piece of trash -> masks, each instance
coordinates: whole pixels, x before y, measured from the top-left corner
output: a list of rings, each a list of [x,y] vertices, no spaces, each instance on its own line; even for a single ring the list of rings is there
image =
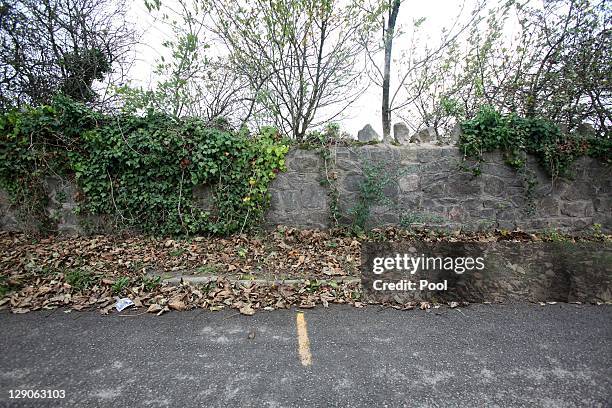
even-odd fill
[[[131,299],[127,298],[123,298],[116,301],[115,307],[118,312],[120,312],[127,308],[128,307],[134,305],[134,303]]]

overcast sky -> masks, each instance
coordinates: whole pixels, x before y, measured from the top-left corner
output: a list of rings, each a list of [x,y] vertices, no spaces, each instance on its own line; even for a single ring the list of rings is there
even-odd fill
[[[171,38],[169,29],[161,21],[156,21],[148,12],[142,0],[136,0],[130,5],[129,16],[138,30],[142,32],[142,39],[136,50],[136,61],[130,72],[130,78],[133,85],[147,87],[155,81],[153,70],[155,63],[166,51],[162,44],[164,40]],[[425,36],[429,37],[428,42],[432,46],[438,43],[442,27],[449,27],[455,20],[460,11],[462,2],[458,0],[405,0],[401,6],[398,18],[398,26],[412,30],[411,22],[422,17],[426,18],[422,31]],[[345,114],[345,118],[338,121],[343,129],[355,137],[358,130],[369,123],[378,133],[382,135],[381,114],[381,89],[372,84],[368,89]],[[407,34],[395,41],[393,54],[394,58],[399,58],[403,51],[407,50],[410,40]],[[468,0],[462,17],[468,18],[466,10],[470,10],[473,3]],[[163,0],[162,4],[171,0]],[[393,118],[394,123],[399,119]]]

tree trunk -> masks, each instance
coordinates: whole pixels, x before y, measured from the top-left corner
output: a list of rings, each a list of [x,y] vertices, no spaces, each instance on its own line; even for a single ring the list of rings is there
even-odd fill
[[[384,66],[382,92],[383,92],[382,101],[382,116],[383,142],[388,144],[391,140],[391,110],[389,98],[390,94],[390,80],[391,60],[394,31],[401,1],[402,0],[393,0],[393,3],[390,8],[387,26],[383,28],[384,52]]]

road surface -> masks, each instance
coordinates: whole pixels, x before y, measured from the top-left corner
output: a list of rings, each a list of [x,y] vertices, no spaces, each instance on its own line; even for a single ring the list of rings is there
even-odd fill
[[[518,305],[473,305],[468,308],[404,311],[371,307],[360,309],[339,306],[306,310],[301,314],[295,310],[260,312],[251,317],[237,315],[234,311],[214,312],[201,311],[133,316],[102,316],[95,312],[38,312],[22,315],[0,314],[0,406],[123,407],[329,407],[363,407],[386,406],[435,407],[612,406],[612,306],[522,304]],[[9,399],[10,390],[63,390],[66,398],[53,400]]]

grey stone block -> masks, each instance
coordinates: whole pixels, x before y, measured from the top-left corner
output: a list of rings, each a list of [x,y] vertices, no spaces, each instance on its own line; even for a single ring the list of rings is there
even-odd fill
[[[484,161],[481,165],[482,174],[497,176],[497,177],[515,179],[518,177],[516,171],[507,165],[502,163],[501,164]]]
[[[205,211],[210,211],[214,209],[214,203],[213,190],[211,186],[207,185],[199,185],[194,188],[192,193],[195,203],[196,207]]]
[[[447,142],[452,145],[457,145],[462,134],[462,130],[460,124],[456,123],[451,130],[448,136],[447,137]]]
[[[447,192],[452,196],[470,196],[479,195],[481,192],[481,181],[479,178],[464,174],[453,174],[448,180],[448,185]]]
[[[402,166],[406,165],[407,164],[414,163],[418,162],[418,155],[420,150],[415,148],[411,148],[405,147],[400,150],[400,158]]]
[[[419,131],[409,139],[411,143],[435,143],[437,140],[437,134],[434,128],[429,127]]]
[[[611,213],[612,209],[612,198],[606,197],[596,197],[593,201],[594,211],[597,212],[606,212]]]
[[[396,141],[401,144],[406,144],[410,142],[410,133],[408,128],[405,123],[401,122],[394,124],[393,129],[393,134]]]
[[[483,187],[484,193],[488,194],[492,196],[502,196],[505,191],[506,186],[503,180],[498,177],[490,175],[483,175],[482,177],[483,183]]]
[[[472,212],[472,210],[479,210],[484,209],[483,203],[482,199],[478,198],[470,198],[461,202],[461,205],[464,209],[469,210]]]
[[[403,193],[407,192],[411,192],[419,190],[420,186],[419,184],[420,178],[417,174],[409,174],[400,178],[399,181],[400,191]]]
[[[564,202],[561,206],[561,214],[571,217],[584,217],[593,214],[592,207],[592,202],[582,201],[577,201],[575,202]]]
[[[381,138],[379,134],[374,130],[370,124],[368,124],[358,132],[358,140],[361,142],[379,141]]]
[[[558,200],[552,197],[545,197],[537,203],[537,211],[540,216],[547,216],[554,217],[559,216],[560,210],[560,204]]]
[[[348,192],[359,193],[361,186],[365,180],[365,176],[362,173],[352,172],[348,173],[342,177],[341,184],[342,188]]]
[[[406,193],[408,194],[403,194],[399,197],[398,202],[398,206],[403,209],[411,210],[420,209],[422,206],[422,193]]]
[[[383,145],[379,146],[364,146],[364,150],[368,151],[368,156],[373,163],[377,163],[390,164],[394,167],[398,166],[400,162],[400,148],[393,146],[388,146]]]

